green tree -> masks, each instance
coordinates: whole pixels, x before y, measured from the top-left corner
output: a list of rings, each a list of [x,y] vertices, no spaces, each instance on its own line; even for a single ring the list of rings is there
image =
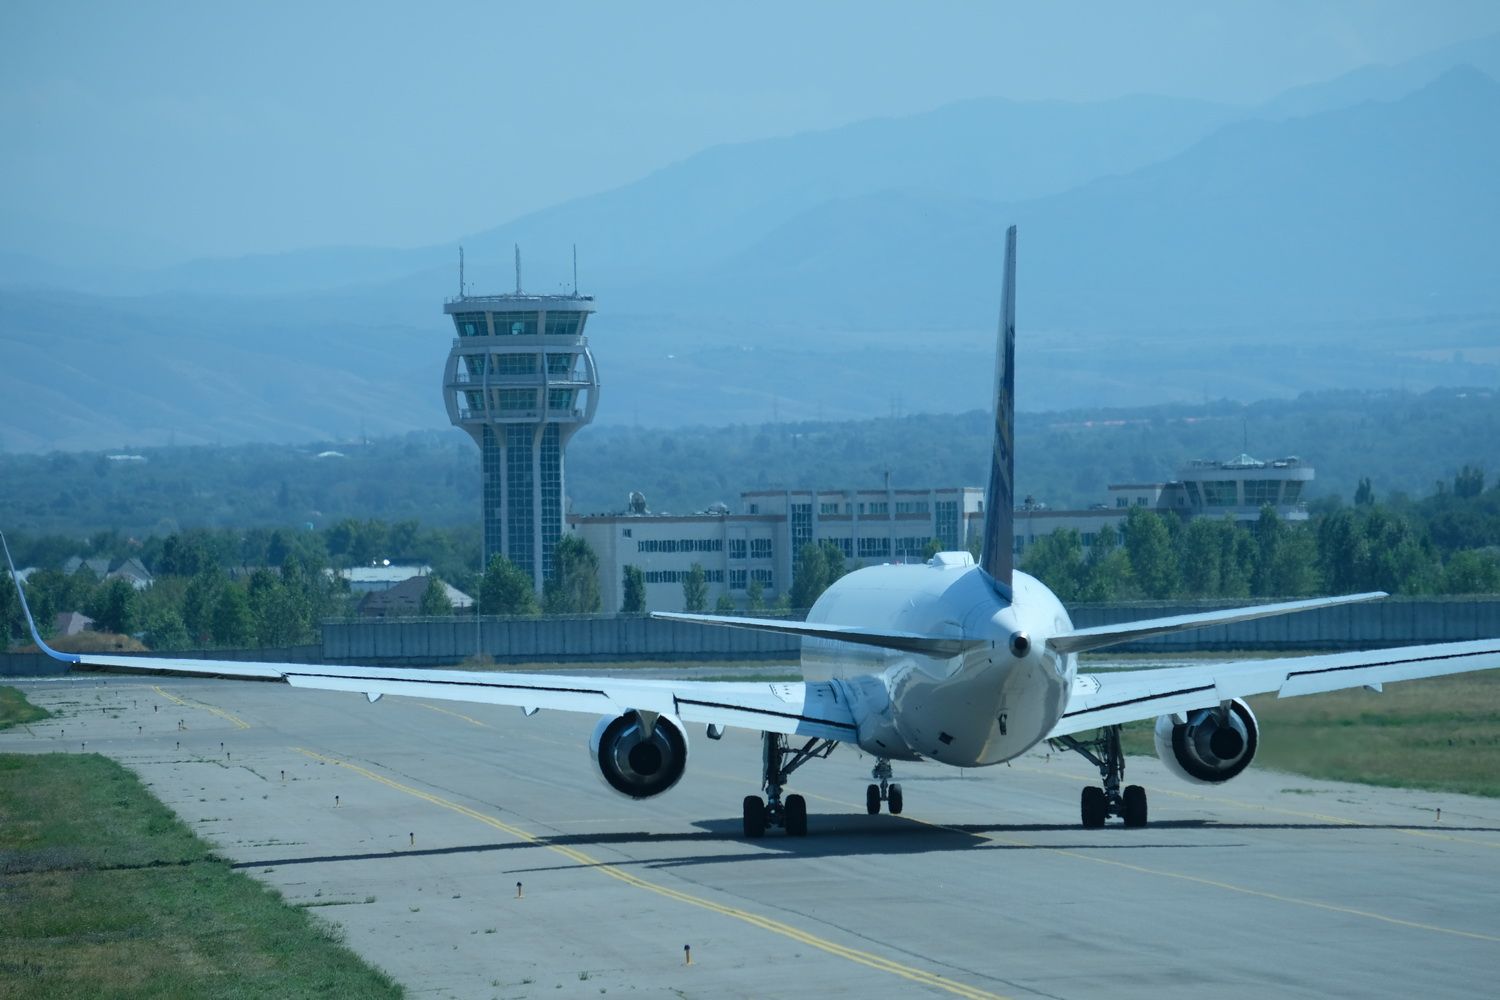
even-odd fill
[[[748,582],[747,589],[747,607],[749,611],[756,612],[765,611],[764,586],[760,579],[752,575]]]
[[[1370,479],[1366,477],[1360,479],[1354,496],[1354,506],[1369,506],[1375,503],[1374,490]]]
[[[934,556],[943,550],[943,544],[938,538],[933,538],[928,541],[924,547],[922,555],[923,561],[931,560]]]
[[[13,642],[23,639],[25,632],[24,618],[17,594],[16,586],[8,567],[0,576],[0,651],[7,649]]]
[[[806,543],[800,551],[793,572],[793,581],[789,599],[793,607],[809,609],[829,584],[827,558],[823,547],[813,543]]]
[[[644,572],[640,567],[632,565],[625,565],[623,572],[623,598],[622,613],[637,614],[646,612],[646,590]]]
[[[1484,490],[1485,475],[1483,469],[1465,464],[1455,477],[1453,494],[1460,498],[1478,497]]]
[[[540,609],[537,602],[531,577],[499,553],[490,558],[480,589],[480,613],[488,615],[537,615]]]
[[[244,591],[239,586],[227,585],[220,590],[212,611],[212,627],[213,639],[218,645],[239,648],[251,647],[256,644],[254,614]]]
[[[544,589],[545,610],[549,614],[591,614],[599,612],[601,605],[598,577],[598,556],[581,536],[569,534],[559,539],[554,554],[552,578],[546,582]]]
[[[311,637],[311,608],[305,592],[300,587],[286,585],[285,581],[264,569],[258,569],[251,576],[247,590],[247,596],[253,619],[255,633],[260,645],[278,647],[298,644]]]
[[[1176,591],[1178,584],[1178,563],[1167,525],[1162,516],[1143,507],[1130,507],[1123,528],[1124,545],[1129,558],[1132,574],[1146,596],[1153,599],[1166,599]]]
[[[684,577],[682,582],[684,606],[684,610],[688,612],[701,612],[705,610],[707,601],[707,586],[705,569],[696,562],[691,565],[689,572]]]
[[[159,606],[148,609],[143,616],[142,627],[146,644],[152,649],[158,651],[171,651],[188,649],[191,645],[189,635],[181,617],[176,610],[168,606]]]
[[[427,617],[445,617],[452,616],[454,612],[454,605],[448,595],[442,580],[437,575],[430,575],[419,603],[418,614]]]
[[[1453,553],[1444,568],[1440,592],[1448,594],[1500,594],[1500,555],[1492,551],[1469,550]]]
[[[722,615],[726,615],[733,614],[736,609],[733,599],[726,593],[721,593],[718,598],[715,605],[715,613]]]
[[[96,589],[85,612],[94,619],[98,630],[128,635],[135,631],[137,594],[133,586],[126,580],[117,578],[105,582]]]
[[[215,633],[214,614],[220,595],[227,585],[224,575],[215,566],[193,576],[185,591],[182,603],[181,617],[193,643],[199,646],[206,646],[213,642]]]
[[[1037,539],[1024,553],[1020,569],[1047,585],[1062,602],[1069,603],[1078,600],[1083,589],[1085,570],[1081,536],[1077,530],[1067,528],[1056,530]]]
[[[1079,599],[1090,602],[1106,602],[1120,599],[1128,593],[1133,583],[1128,556],[1120,544],[1120,535],[1113,525],[1105,524],[1099,530],[1089,548],[1085,563],[1083,588]]]

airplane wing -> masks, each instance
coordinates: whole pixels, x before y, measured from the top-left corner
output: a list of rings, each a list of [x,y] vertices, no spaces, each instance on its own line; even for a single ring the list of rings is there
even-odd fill
[[[1054,635],[1047,639],[1048,647],[1059,653],[1082,652],[1158,635],[1228,624],[1352,603],[1371,601],[1389,596],[1386,592],[1370,592],[1343,596],[1319,598],[1265,605],[1232,608],[1221,611],[1135,621],[1078,629]]]
[[[687,622],[704,625],[764,631],[830,640],[944,657],[955,656],[967,650],[984,645],[984,641],[951,636],[931,635],[905,631],[872,629],[863,627],[789,620],[663,612],[652,612],[651,618]]]
[[[1231,699],[1270,693],[1290,697],[1357,687],[1379,688],[1385,683],[1500,667],[1500,639],[1486,640],[1308,656],[1206,664],[1198,666],[1078,674],[1063,717],[1048,735],[1049,739],[1113,725],[1211,707]]]
[[[371,702],[388,695],[517,706],[529,713],[542,708],[617,716],[633,710],[676,716],[683,721],[843,741],[852,740],[858,732],[847,695],[838,682],[713,682],[472,671],[227,661],[58,652],[47,645],[40,636],[18,581],[22,609],[37,647],[52,658],[81,668],[118,672],[278,682],[301,688],[364,693]],[[15,574],[6,545],[6,560]]]

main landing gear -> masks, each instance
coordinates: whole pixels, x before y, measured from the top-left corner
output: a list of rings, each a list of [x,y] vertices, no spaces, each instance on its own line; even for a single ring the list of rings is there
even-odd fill
[[[901,814],[904,803],[902,789],[900,783],[891,783],[892,769],[888,758],[878,758],[870,776],[877,782],[868,785],[866,791],[866,800],[867,812],[872,815],[878,814],[882,802],[886,803],[891,814]]]
[[[1052,740],[1054,745],[1073,750],[1098,767],[1103,781],[1102,787],[1088,786],[1081,791],[1081,824],[1086,828],[1101,828],[1109,816],[1120,816],[1126,827],[1143,827],[1147,825],[1148,813],[1146,792],[1140,785],[1128,785],[1121,791],[1125,762],[1120,740],[1120,726],[1114,725],[1100,730],[1092,740],[1084,742],[1068,735]]]
[[[832,740],[813,738],[799,749],[788,747],[784,735],[763,732],[763,786],[766,792],[764,800],[758,795],[747,795],[743,801],[743,831],[746,838],[754,839],[764,836],[768,827],[779,826],[790,836],[801,837],[807,834],[807,810],[804,796],[792,793],[782,800],[782,791],[788,776],[808,760],[826,758],[837,744]]]

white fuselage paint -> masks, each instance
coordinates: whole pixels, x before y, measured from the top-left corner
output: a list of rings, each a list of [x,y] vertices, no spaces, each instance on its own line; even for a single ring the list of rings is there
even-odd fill
[[[944,553],[926,565],[878,565],[848,574],[830,586],[812,607],[806,620],[817,623],[866,623],[893,630],[983,643],[961,655],[943,658],[816,638],[803,639],[801,661],[807,681],[838,681],[849,696],[859,727],[858,744],[870,754],[904,760],[931,759],[961,767],[992,765],[1014,758],[1042,740],[1063,715],[1076,671],[1076,658],[1046,649],[1046,637],[1072,629],[1068,614],[1051,590],[1030,576],[1015,572],[1010,601],[966,555]],[[1029,636],[1031,649],[1023,658],[1012,655],[1011,636],[1019,631]]]

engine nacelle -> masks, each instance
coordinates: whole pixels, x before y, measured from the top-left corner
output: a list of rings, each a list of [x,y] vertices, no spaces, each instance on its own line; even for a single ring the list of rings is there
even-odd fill
[[[1155,743],[1157,756],[1177,776],[1195,783],[1221,783],[1236,777],[1248,767],[1254,757],[1258,743],[1258,725],[1252,711],[1244,701],[1235,698],[1224,712],[1217,708],[1195,710],[1186,714],[1187,722],[1179,725],[1173,716],[1159,716],[1155,728]]]
[[[687,738],[681,722],[669,716],[631,711],[617,717],[604,717],[597,724],[590,740],[590,753],[602,779],[613,791],[635,799],[642,799],[661,794],[674,786],[684,773],[688,754]]]

